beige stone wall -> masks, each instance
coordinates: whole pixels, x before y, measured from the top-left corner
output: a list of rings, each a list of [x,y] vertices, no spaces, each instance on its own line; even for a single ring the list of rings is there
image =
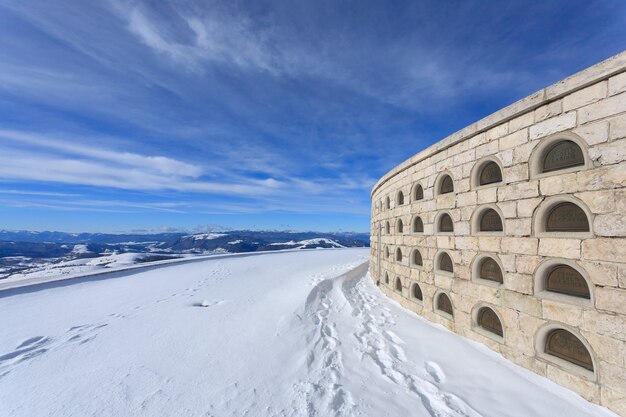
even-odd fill
[[[626,58],[625,52],[534,94],[456,133],[409,159],[381,178],[372,191],[371,274],[386,294],[407,308],[462,335],[481,342],[514,362],[575,391],[590,401],[604,405],[621,415],[626,415]],[[568,330],[583,343],[593,359],[593,371],[546,353],[545,340],[550,331],[558,328]],[[589,288],[589,299],[546,291],[545,277],[554,265],[570,265],[583,276]],[[546,232],[546,218],[552,207],[562,202],[572,202],[584,211],[589,223],[589,232]],[[542,173],[543,158],[550,147],[562,140],[571,140],[579,146],[584,156],[584,165]],[[501,337],[478,326],[477,315],[481,307],[490,307],[497,315],[504,329]],[[485,255],[493,258],[502,269],[503,283],[480,279],[478,266]],[[477,177],[484,161],[495,161],[501,169],[503,182],[479,186]],[[503,232],[480,232],[479,215],[487,208],[495,209],[503,221]],[[454,313],[450,315],[435,308],[435,299],[441,291],[450,297]],[[454,187],[453,193],[437,195],[443,174],[451,175]],[[438,232],[438,221],[444,212],[453,219],[454,232]],[[453,272],[439,270],[439,259],[445,251],[453,260]],[[423,223],[423,232],[413,232],[413,220],[418,215]],[[413,264],[413,250],[420,250],[422,266]],[[423,189],[423,199],[416,201],[414,191],[418,183]],[[416,283],[422,291],[422,300],[415,299],[413,289]],[[398,192],[403,193],[404,203],[399,205]],[[396,279],[401,281],[401,291],[396,290]],[[398,219],[403,224],[403,232],[399,231]],[[396,260],[398,249],[403,257]]]

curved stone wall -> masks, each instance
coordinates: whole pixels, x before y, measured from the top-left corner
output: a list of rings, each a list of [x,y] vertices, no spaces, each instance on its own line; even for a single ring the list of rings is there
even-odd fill
[[[575,391],[588,399],[626,416],[626,51],[534,94],[458,132],[412,157],[381,178],[372,190],[371,254],[370,273],[383,292],[409,309],[464,336],[481,342],[514,362]]]

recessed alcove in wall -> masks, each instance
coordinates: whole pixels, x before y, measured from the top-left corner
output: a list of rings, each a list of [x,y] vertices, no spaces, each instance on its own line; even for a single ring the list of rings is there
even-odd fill
[[[590,380],[595,380],[597,376],[595,371],[597,368],[595,360],[595,355],[589,343],[580,334],[576,329],[562,323],[550,322],[539,329],[535,337],[535,347],[537,356],[541,359],[566,371],[583,377]]]
[[[472,234],[497,235],[504,235],[504,218],[500,209],[494,204],[486,204],[475,209],[470,220],[471,230]]]
[[[386,221],[385,224],[385,234],[390,234],[391,230],[390,232],[390,225],[389,221]]]
[[[385,254],[385,258],[388,259],[389,259],[390,255],[389,247],[385,246],[384,252]]]
[[[403,205],[404,205],[404,194],[402,191],[398,191],[396,198],[396,207]]]
[[[496,307],[485,303],[480,303],[474,307],[472,311],[472,327],[474,331],[501,343],[504,341],[504,328],[502,318],[498,312]]]
[[[418,283],[413,283],[411,286],[410,292],[411,298],[414,301],[422,302],[423,300],[423,296],[421,288]]]
[[[411,266],[413,266],[417,267],[421,269],[423,266],[423,260],[422,255],[419,249],[416,248],[412,250],[411,255],[410,262],[411,260]]]
[[[453,276],[454,272],[454,264],[451,257],[449,253],[443,250],[441,250],[436,254],[435,259],[435,272],[440,274],[449,276]]]
[[[398,291],[401,295],[402,293],[402,282],[400,278],[401,277],[396,277],[394,288],[397,293]]]
[[[451,320],[453,319],[454,315],[453,310],[453,306],[450,298],[445,292],[441,291],[437,291],[434,297],[434,302],[433,304],[435,313],[439,314]]]
[[[396,250],[395,259],[397,262],[402,262],[403,256],[401,248],[397,248]]]
[[[564,132],[541,139],[531,154],[529,161],[530,176],[535,179],[553,175],[559,175],[565,173],[580,171],[591,167],[591,163],[588,156],[586,142],[578,136],[570,132]]]
[[[499,288],[503,286],[504,280],[504,269],[498,256],[494,253],[479,253],[473,258],[471,269],[471,276],[472,280],[478,283]]]
[[[443,212],[438,214],[435,220],[436,230],[437,234],[454,234],[454,224],[451,215],[447,212]]]
[[[398,219],[396,223],[396,231],[399,235],[400,234],[404,233],[404,227],[402,219]]]
[[[415,216],[412,221],[412,232],[415,233],[423,233],[424,231],[424,227],[423,222],[420,216]]]
[[[386,204],[385,202],[386,208],[387,210],[391,209],[391,200],[389,196],[387,196],[386,199]]]
[[[413,202],[414,201],[418,201],[423,200],[424,196],[423,186],[419,183],[417,183],[413,186],[412,190],[412,194],[411,192]]]
[[[389,285],[389,277],[388,273],[385,273],[385,284]]]
[[[589,307],[593,306],[594,286],[586,270],[572,260],[553,258],[545,261],[538,266],[534,275],[534,292],[537,297],[544,298],[585,307]]]
[[[503,184],[502,165],[499,159],[494,156],[488,156],[476,162],[471,173],[471,185],[472,189],[482,188],[486,187],[502,185]]]
[[[592,214],[585,204],[580,200],[568,195],[561,195],[548,198],[541,203],[535,210],[533,218],[533,229],[536,236],[541,237],[559,237],[588,238],[593,236],[592,226],[593,222]]]
[[[435,196],[449,195],[454,193],[454,182],[452,177],[450,173],[446,171],[440,174],[436,179],[434,185],[434,192]]]

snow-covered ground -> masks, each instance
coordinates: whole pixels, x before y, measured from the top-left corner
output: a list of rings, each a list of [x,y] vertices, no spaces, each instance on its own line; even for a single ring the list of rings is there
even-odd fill
[[[366,275],[369,249],[340,249],[225,257],[155,269],[114,274],[97,280],[79,279],[61,284],[53,283],[0,292],[0,416],[160,416],[439,416],[520,416],[581,417],[614,415],[558,385],[514,365],[488,349],[423,320],[382,295]]]

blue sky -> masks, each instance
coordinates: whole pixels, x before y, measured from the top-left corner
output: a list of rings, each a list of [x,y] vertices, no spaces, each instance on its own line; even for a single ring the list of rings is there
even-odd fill
[[[1,0],[0,11],[0,228],[68,231],[199,230],[229,228],[366,231],[369,227],[369,192],[377,178],[402,161],[453,132],[541,88],[626,49],[626,3],[622,1],[422,1],[418,2],[344,1],[224,1],[129,1]]]

